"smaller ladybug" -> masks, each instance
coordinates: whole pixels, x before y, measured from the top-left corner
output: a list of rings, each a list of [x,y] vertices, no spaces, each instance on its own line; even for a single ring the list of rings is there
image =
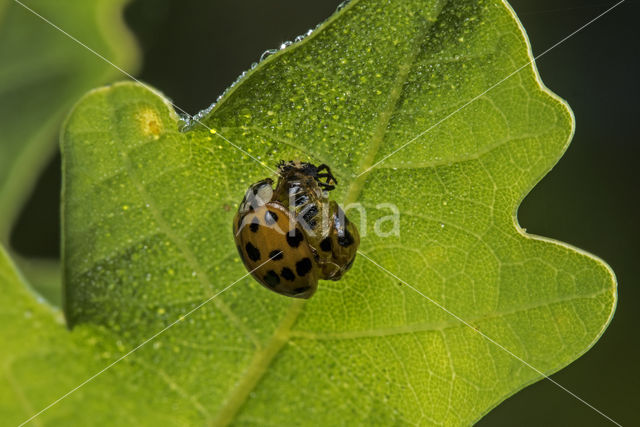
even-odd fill
[[[330,280],[339,280],[353,265],[359,243],[359,233],[354,224],[349,221],[337,203],[329,200],[328,194],[338,183],[328,166],[296,161],[281,161],[278,165],[279,179],[274,189],[272,180],[268,178],[255,183],[249,187],[234,218],[233,225],[234,236],[239,254],[245,266],[260,284],[280,294],[298,298],[309,298],[315,293],[319,279]]]

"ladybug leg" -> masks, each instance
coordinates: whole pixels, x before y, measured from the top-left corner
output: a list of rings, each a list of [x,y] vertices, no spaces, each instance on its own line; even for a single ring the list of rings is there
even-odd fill
[[[337,181],[333,175],[329,173],[321,173],[316,175],[318,176],[316,177],[323,178],[327,178],[327,182],[332,181],[336,183],[337,183]]]
[[[335,189],[335,185],[333,185],[319,181],[318,180],[318,184],[323,190],[330,191]]]
[[[325,164],[322,164],[317,167],[317,172],[326,171],[325,173],[317,173],[317,177],[320,178],[326,178],[326,183],[328,184],[332,182],[332,180],[334,184],[338,184],[337,180],[336,179],[333,175],[329,167]]]

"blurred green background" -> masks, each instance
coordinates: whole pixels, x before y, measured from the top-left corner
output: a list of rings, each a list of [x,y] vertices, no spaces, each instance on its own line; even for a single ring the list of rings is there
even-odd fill
[[[637,20],[640,15],[640,3],[628,1],[538,60],[538,67],[543,80],[550,89],[568,101],[575,113],[577,124],[576,135],[568,151],[558,164],[526,198],[519,211],[519,223],[530,232],[564,241],[600,256],[612,266],[619,280],[619,304],[612,324],[594,348],[570,366],[553,376],[555,380],[623,425],[640,425],[635,405],[640,401],[640,346],[638,338],[640,290],[634,277],[640,276],[638,243],[640,239],[637,164],[639,126],[638,111],[640,64],[640,39]],[[135,0],[125,10],[126,22],[137,38],[143,54],[142,68],[137,77],[162,91],[184,110],[194,113],[207,106],[266,50],[307,31],[329,16],[340,2],[333,0],[312,1],[276,0],[215,1]],[[505,425],[609,425],[604,418],[549,381],[540,381],[505,401],[479,423],[484,426]],[[41,175],[12,232],[10,241],[13,250],[24,257],[54,259],[59,257],[59,226],[60,156],[55,154]],[[597,0],[585,1],[513,0],[512,5],[526,28],[535,54],[539,54],[614,4]],[[55,263],[44,263],[40,280],[48,286],[44,292],[54,301],[59,289],[46,273],[55,269]]]

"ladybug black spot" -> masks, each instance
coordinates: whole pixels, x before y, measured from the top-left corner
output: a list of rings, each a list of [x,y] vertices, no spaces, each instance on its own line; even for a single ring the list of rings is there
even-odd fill
[[[311,260],[309,258],[305,257],[296,263],[296,273],[300,276],[304,276],[311,270],[312,266]]]
[[[321,241],[320,246],[321,250],[325,251],[326,252],[330,252],[332,248],[332,244],[331,239],[330,237],[327,237]]]
[[[276,213],[271,211],[267,210],[264,217],[265,221],[265,223],[269,226],[274,224],[278,221],[278,217]]]
[[[260,260],[261,256],[259,249],[254,246],[253,246],[251,242],[248,242],[245,246],[245,247],[247,254],[251,260],[255,262],[259,260]]]
[[[291,232],[287,232],[286,239],[288,243],[291,247],[295,248],[299,246],[303,239],[303,235],[301,231],[297,228],[294,229],[293,236]]]
[[[270,252],[269,257],[272,260],[279,260],[283,258],[284,256],[283,251],[279,250],[274,250]]]
[[[352,236],[348,230],[345,230],[344,235],[339,235],[338,238],[338,243],[340,246],[347,247],[353,244],[354,242],[353,236]]]
[[[264,282],[269,286],[273,288],[274,287],[276,286],[280,283],[280,279],[276,272],[272,270],[269,270],[265,275],[263,278]]]
[[[256,232],[258,231],[260,224],[260,222],[258,218],[256,217],[254,217],[251,222],[250,226],[250,230],[255,233]]]
[[[286,267],[284,267],[281,272],[281,276],[285,279],[289,281],[293,281],[295,278],[295,276],[292,270]]]
[[[308,290],[309,288],[310,290],[310,286],[302,286],[304,287],[300,287],[296,288],[293,290],[294,294],[299,294]]]

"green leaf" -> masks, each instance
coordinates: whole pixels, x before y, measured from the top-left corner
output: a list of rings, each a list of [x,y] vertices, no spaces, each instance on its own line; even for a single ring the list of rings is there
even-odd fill
[[[7,243],[11,228],[42,168],[54,152],[60,124],[75,100],[89,89],[121,76],[120,72],[12,0],[0,0],[0,102],[0,207],[0,242]],[[123,68],[132,71],[137,67],[137,53],[133,39],[122,22],[121,11],[126,0],[67,0],[62,2],[45,0],[23,0],[24,4]]]
[[[55,422],[72,413],[114,414],[113,418],[132,416],[137,424],[154,424],[161,414],[172,413],[163,423],[310,425],[469,424],[516,391],[542,376],[488,340],[485,335],[547,375],[569,364],[593,345],[611,319],[616,299],[614,274],[601,260],[567,245],[523,233],[514,215],[522,198],[559,159],[573,134],[573,120],[569,107],[543,87],[531,65],[459,111],[466,103],[532,59],[525,36],[510,7],[498,1],[410,1],[354,0],[301,42],[268,58],[236,84],[202,119],[215,133],[196,123],[181,133],[181,122],[165,98],[137,84],[125,83],[93,91],[79,102],[63,128],[65,313],[74,337],[97,334],[99,343],[122,355],[193,309],[197,310],[71,396],[42,414],[39,420]],[[330,164],[340,183],[333,196],[344,204],[359,203],[366,209],[366,225],[360,226],[362,252],[403,280],[397,280],[361,255],[343,280],[323,283],[309,301],[293,300],[271,293],[249,278],[237,256],[230,222],[247,186],[270,173],[228,144],[221,135],[268,165],[294,158]],[[375,232],[375,222],[390,214],[380,203],[393,203],[400,211],[400,235],[383,237]],[[23,393],[35,409],[43,407],[73,387],[66,383],[54,389],[39,386],[38,393]],[[438,122],[432,129],[367,173],[359,174]],[[36,379],[25,373],[11,377],[23,387],[33,389]],[[413,290],[412,286],[472,325],[467,326]],[[89,355],[73,359],[75,368],[96,353],[78,341],[76,346]],[[351,209],[348,216],[357,223],[365,218],[361,210]],[[49,369],[38,373],[48,381],[62,373]],[[101,392],[103,397],[88,410],[83,404]],[[232,285],[199,309],[197,306]]]
[[[4,425],[18,425],[42,409],[53,403],[65,393],[81,384],[115,360],[124,350],[122,342],[106,330],[93,327],[79,327],[70,332],[64,326],[61,313],[42,302],[38,302],[16,271],[4,249],[0,246],[0,319],[0,340],[3,344],[0,361],[3,368],[0,374],[0,413]],[[159,370],[149,370],[141,360],[141,364],[123,363],[80,389],[69,398],[56,403],[42,418],[35,419],[33,425],[42,425],[44,420],[54,425],[107,425],[111,424],[184,425],[190,419],[166,404],[183,391],[179,387],[170,385]],[[160,390],[171,388],[171,392],[140,398],[144,386]]]

